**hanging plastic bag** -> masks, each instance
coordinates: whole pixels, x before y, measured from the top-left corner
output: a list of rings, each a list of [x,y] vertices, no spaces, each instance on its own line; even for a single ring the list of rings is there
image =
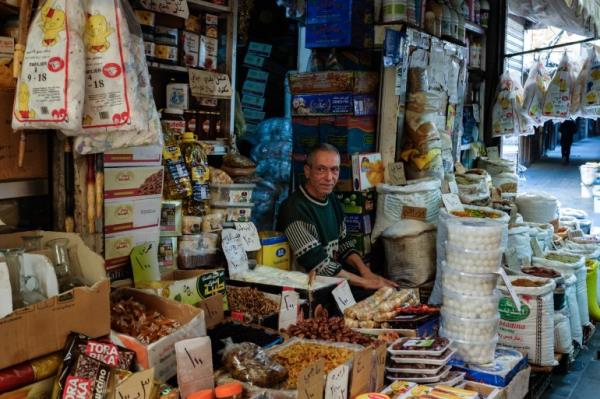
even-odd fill
[[[582,115],[596,117],[600,114],[600,60],[594,48],[592,48],[582,70],[581,74],[583,82],[581,97],[582,109]]]
[[[532,120],[537,124],[542,124],[542,110],[544,101],[544,97],[546,90],[546,86],[549,80],[543,64],[538,61],[531,66],[524,89],[524,98],[523,109]]]
[[[54,0],[41,1],[29,31],[21,74],[18,81],[13,113],[12,124],[13,129],[51,129],[77,131],[81,130],[81,119],[84,96],[84,53],[82,37],[84,26],[84,13],[80,1]]]
[[[83,136],[77,138],[75,144],[76,151],[82,154],[102,152],[112,149],[153,144],[162,144],[162,132],[159,115],[155,105],[147,66],[141,29],[128,3],[120,0],[107,1],[99,0],[86,0],[87,21],[84,38],[86,53],[86,91],[83,124]]]
[[[572,67],[566,52],[562,58],[560,64],[555,72],[551,81],[548,86],[544,100],[543,110],[543,114],[545,117],[563,119],[569,116],[571,107],[571,91],[573,87]]]
[[[513,79],[507,71],[501,77],[496,96],[496,100],[492,109],[492,131],[494,137],[508,135],[514,135],[518,134],[527,129],[521,127],[522,120],[520,119],[522,100],[522,90],[518,82]]]

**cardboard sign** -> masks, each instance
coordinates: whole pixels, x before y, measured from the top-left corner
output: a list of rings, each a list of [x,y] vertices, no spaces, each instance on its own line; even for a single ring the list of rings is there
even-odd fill
[[[323,359],[320,359],[307,368],[302,371],[298,377],[297,384],[297,399],[322,399],[324,390],[325,382],[323,377],[325,364]]]
[[[499,159],[499,150],[497,146],[493,146],[491,147],[487,147],[487,155],[490,160],[497,159]]]
[[[395,185],[406,185],[406,179],[404,167],[404,162],[395,162],[393,163],[388,163],[388,172],[389,180],[388,184]]]
[[[332,290],[332,295],[333,295],[338,307],[343,314],[345,309],[356,304],[356,302],[353,296],[349,285],[347,280],[345,280],[339,284],[338,284],[336,288]]]
[[[372,361],[372,349],[367,349],[356,353],[354,357],[353,365],[351,386],[350,393],[350,397],[353,398],[362,393],[369,392],[370,376]]]
[[[134,279],[134,283],[137,283],[145,281],[157,281],[161,279],[160,270],[158,260],[158,247],[156,243],[144,243],[146,244],[139,245],[133,248],[130,255],[132,270]]]
[[[447,194],[442,194],[442,200],[444,205],[448,212],[457,211],[464,211],[464,207],[460,200],[459,196],[457,194],[451,193],[445,193]]]
[[[291,325],[296,323],[298,319],[299,301],[299,295],[296,291],[290,290],[283,290],[282,293],[280,306],[279,319],[279,330],[283,330],[288,328]]]
[[[235,222],[234,224],[236,231],[240,232],[245,251],[257,251],[261,249],[260,238],[256,226],[251,222]]]
[[[214,72],[190,68],[188,72],[189,76],[189,81],[191,92],[194,97],[210,97],[224,99],[229,99],[232,95],[232,90],[230,81],[228,75]]]
[[[150,369],[133,374],[123,382],[116,387],[115,392],[115,399],[148,399],[153,398],[154,368],[150,368]]]
[[[515,306],[519,312],[521,309],[521,303],[520,299],[515,291],[511,281],[503,268],[500,268],[500,269],[499,273],[504,283],[507,288]]]
[[[543,257],[544,255],[543,251],[537,239],[538,238],[532,237],[530,241],[534,256],[537,257]]]
[[[232,229],[224,229],[221,234],[222,238],[222,248],[226,258],[228,265],[229,274],[232,275],[245,272],[249,270],[248,259],[246,251],[244,249],[244,244],[239,231]]]
[[[402,208],[402,219],[412,219],[421,221],[425,221],[427,217],[427,210],[428,209],[420,207],[404,206]]]
[[[375,364],[375,385],[372,390],[374,392],[380,392],[384,388],[385,382],[385,367],[387,355],[387,348],[385,344],[378,346],[374,352]]]
[[[187,0],[140,0],[141,5],[145,8],[149,10],[155,11],[161,13],[173,15],[185,19],[189,18],[189,10]]]
[[[343,364],[328,373],[326,382],[325,391],[325,399],[348,399],[348,385],[350,373],[350,369],[348,365]]]
[[[219,324],[223,322],[224,318],[223,301],[223,294],[216,294],[205,299],[197,304],[197,307],[201,308],[205,313],[205,320],[207,328],[212,328]]]
[[[177,363],[177,379],[182,398],[188,397],[191,393],[206,389],[210,389],[214,388],[214,373],[212,359],[211,341],[209,337],[200,337],[196,338],[183,340],[175,343],[175,348]]]

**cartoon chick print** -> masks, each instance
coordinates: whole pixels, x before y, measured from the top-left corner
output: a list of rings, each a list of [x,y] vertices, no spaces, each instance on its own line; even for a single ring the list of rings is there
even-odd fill
[[[88,52],[93,53],[101,53],[107,51],[110,46],[108,39],[108,37],[112,34],[113,30],[109,25],[106,17],[100,14],[93,15],[89,15],[87,20],[84,39]]]
[[[49,0],[44,5],[41,10],[40,29],[43,31],[42,46],[49,47],[53,46],[59,42],[59,33],[65,30],[65,15],[64,11],[57,9],[53,6],[52,7]]]
[[[18,89],[17,106],[16,113],[19,118],[24,119],[31,119],[35,118],[35,112],[29,109],[29,99],[30,97],[28,85],[24,82],[20,82]]]

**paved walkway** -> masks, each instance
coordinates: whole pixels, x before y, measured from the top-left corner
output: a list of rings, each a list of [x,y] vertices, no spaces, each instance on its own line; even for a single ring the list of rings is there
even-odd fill
[[[572,145],[570,165],[562,165],[559,145],[554,151],[548,152],[547,157],[531,166],[523,175],[526,181],[520,181],[519,192],[534,191],[544,191],[550,193],[558,198],[563,206],[579,209],[586,211],[591,219],[596,230],[600,231],[600,213],[593,213],[593,198],[582,198],[580,182],[579,165],[589,161],[600,161],[600,135],[576,142]]]

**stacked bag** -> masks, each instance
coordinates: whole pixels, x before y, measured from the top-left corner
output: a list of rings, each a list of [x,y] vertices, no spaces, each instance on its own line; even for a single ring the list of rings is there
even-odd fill
[[[445,244],[445,261],[441,261],[442,313],[442,326],[440,334],[454,341],[458,353],[462,360],[471,364],[485,364],[493,361],[498,337],[498,325],[499,321],[498,306],[500,297],[497,289],[497,274],[499,270],[506,241],[508,219],[499,215],[495,218],[455,217],[451,214],[444,214],[441,220],[444,228],[439,228],[447,233]]]

